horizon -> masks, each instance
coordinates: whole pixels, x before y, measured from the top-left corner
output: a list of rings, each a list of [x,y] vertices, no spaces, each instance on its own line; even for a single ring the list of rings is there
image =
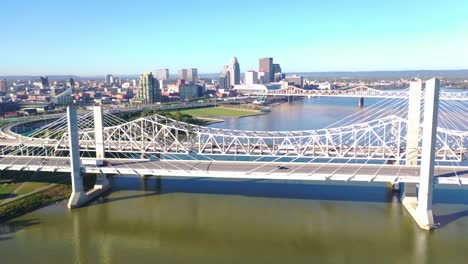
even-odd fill
[[[440,72],[447,73],[458,72],[462,72],[466,71],[468,75],[468,68],[466,69],[429,69],[407,70],[373,70],[351,71],[308,71],[286,72],[282,72],[285,74],[331,74],[348,73],[352,74],[379,73],[415,73],[419,72],[424,73],[431,73]],[[137,76],[142,73],[126,74],[121,74],[109,73],[90,75],[75,74],[35,74],[34,75],[26,74],[0,75],[1,78],[24,77],[70,77],[70,76],[82,78],[87,77],[104,77],[108,74],[110,74],[117,77],[122,76]],[[199,72],[198,75],[215,75],[220,74],[215,72],[207,73],[209,72]],[[177,76],[177,73],[170,72],[170,76]],[[245,74],[246,71],[241,71],[241,74]],[[154,71],[147,71],[154,74]],[[347,77],[346,75],[341,77]]]

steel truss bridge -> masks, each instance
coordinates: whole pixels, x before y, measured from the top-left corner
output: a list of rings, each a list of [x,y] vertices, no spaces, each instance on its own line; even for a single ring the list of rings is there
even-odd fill
[[[280,96],[296,96],[327,97],[331,96],[336,97],[346,97],[369,98],[398,98],[407,99],[409,96],[409,91],[406,89],[388,89],[384,90],[372,88],[364,85],[344,89],[330,90],[309,90],[298,88],[294,86],[290,86],[276,90],[267,90],[263,92],[253,93],[257,95]],[[468,101],[468,92],[440,92],[440,100],[455,100]]]

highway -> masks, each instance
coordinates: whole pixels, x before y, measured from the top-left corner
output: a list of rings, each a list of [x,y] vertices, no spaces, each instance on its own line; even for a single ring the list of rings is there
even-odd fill
[[[153,161],[145,160],[120,160],[108,159],[108,166],[99,167],[86,165],[81,169],[85,173],[100,173],[127,176],[131,175],[148,176],[195,177],[226,178],[252,179],[297,180],[330,181],[388,182],[389,183],[406,182],[419,183],[419,167],[415,166],[393,165],[378,165],[315,163],[286,163],[264,162],[216,161],[198,161],[164,160]],[[0,170],[21,171],[29,171],[70,172],[69,158],[8,157],[2,157],[0,161]],[[435,170],[435,184],[445,184],[468,185],[468,167],[457,166],[449,167],[437,166]]]

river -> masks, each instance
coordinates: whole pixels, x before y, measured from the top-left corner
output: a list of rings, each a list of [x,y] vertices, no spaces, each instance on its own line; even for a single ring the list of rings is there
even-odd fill
[[[432,232],[420,230],[399,202],[397,197],[383,184],[332,184],[295,181],[239,180],[221,180],[202,178],[136,178],[116,177],[112,179],[113,189],[109,195],[81,208],[70,211],[63,202],[33,212],[0,225],[0,263],[449,263],[465,263],[468,246],[468,189],[456,187],[436,188],[434,194],[434,213],[440,228]],[[211,126],[233,129],[264,130],[300,130],[322,128],[358,111],[357,99],[323,98],[309,98],[278,106],[266,115],[243,118],[228,118],[225,123],[218,123]],[[371,105],[373,100],[366,100],[366,104]]]

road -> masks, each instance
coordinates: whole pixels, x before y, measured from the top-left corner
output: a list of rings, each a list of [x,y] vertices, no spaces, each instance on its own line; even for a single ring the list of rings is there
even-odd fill
[[[198,161],[164,160],[157,161],[141,160],[122,160],[108,159],[109,165],[104,167],[88,166],[83,166],[83,173],[99,173],[124,175],[135,175],[187,177],[233,178],[246,179],[266,179],[291,180],[336,181],[385,182],[393,183],[400,182],[419,182],[419,166],[391,165],[334,164],[330,163],[286,163],[264,162],[216,161]],[[69,158],[49,158],[25,157],[2,157],[0,161],[0,170],[24,171],[47,171],[70,172]],[[449,184],[464,185],[468,184],[468,167],[455,166],[451,167],[437,166],[435,172],[436,184]]]

